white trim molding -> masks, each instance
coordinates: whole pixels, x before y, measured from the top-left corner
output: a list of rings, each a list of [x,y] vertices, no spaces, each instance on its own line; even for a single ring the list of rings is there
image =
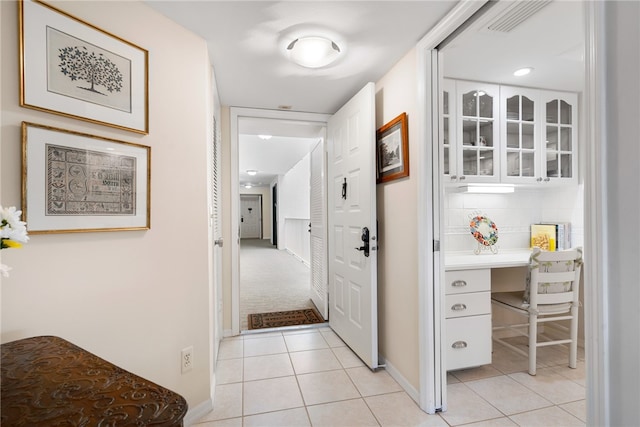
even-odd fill
[[[446,368],[443,364],[441,346],[443,328],[441,316],[443,303],[440,282],[440,278],[444,268],[439,249],[434,248],[443,235],[442,224],[440,220],[443,214],[440,201],[444,190],[440,178],[440,174],[442,161],[439,154],[439,82],[441,70],[438,64],[438,46],[484,5],[487,1],[469,0],[462,0],[417,44],[418,108],[419,114],[418,121],[420,139],[426,143],[418,145],[418,213],[418,241],[425,243],[418,246],[419,336],[420,395],[419,405],[423,411],[433,414],[437,411],[446,410]]]
[[[584,104],[586,154],[585,187],[585,262],[584,266],[585,294],[585,348],[587,391],[586,395],[587,425],[609,425],[610,388],[607,371],[610,362],[607,350],[609,338],[608,329],[608,298],[604,285],[607,274],[608,258],[605,247],[599,240],[606,235],[607,214],[606,175],[607,143],[605,123],[606,101],[605,93],[606,76],[605,71],[604,32],[604,2],[584,2],[585,20],[585,91]]]
[[[230,208],[231,236],[230,240],[231,252],[231,319],[232,323],[231,334],[235,336],[240,334],[240,288],[239,277],[240,273],[239,252],[240,225],[239,220],[240,201],[239,192],[239,118],[256,118],[295,121],[326,125],[330,115],[324,114],[286,111],[236,107],[230,107],[230,162],[231,195]],[[281,235],[279,233],[278,238],[280,242]],[[228,336],[226,330],[224,336]]]

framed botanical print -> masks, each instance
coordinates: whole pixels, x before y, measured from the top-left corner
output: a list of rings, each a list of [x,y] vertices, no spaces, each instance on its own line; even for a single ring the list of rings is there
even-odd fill
[[[20,51],[20,105],[25,107],[62,115],[138,133],[145,134],[149,133],[148,112],[148,51],[40,1],[34,0],[22,0],[19,5]]]

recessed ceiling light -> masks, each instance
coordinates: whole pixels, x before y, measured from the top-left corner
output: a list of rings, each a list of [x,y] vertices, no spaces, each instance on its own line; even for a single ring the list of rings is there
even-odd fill
[[[272,138],[272,135],[262,134],[257,136],[259,137],[258,138],[262,139],[263,140],[268,140]]]
[[[518,77],[527,75],[528,74],[534,69],[530,67],[526,67],[524,68],[519,69],[515,71],[514,71],[513,75]]]
[[[257,174],[257,170],[247,170],[247,174],[253,176],[255,176]]]
[[[323,36],[301,36],[289,43],[286,48],[290,60],[300,65],[309,68],[320,68],[329,65],[338,59],[341,53],[341,50],[337,43]]]
[[[252,187],[252,185],[250,184],[246,184],[243,186],[247,189],[253,188]]]

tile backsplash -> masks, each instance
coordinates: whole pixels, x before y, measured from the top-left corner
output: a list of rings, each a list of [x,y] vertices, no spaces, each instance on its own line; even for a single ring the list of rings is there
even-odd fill
[[[583,201],[583,186],[572,186],[570,187],[547,187],[543,189],[528,189],[516,188],[515,193],[503,194],[466,194],[454,192],[445,192],[444,203],[444,250],[448,252],[471,251],[477,247],[477,242],[469,232],[469,218],[479,212],[490,218],[498,227],[498,248],[503,250],[529,248],[530,224],[541,222],[571,222],[571,246],[583,245],[584,236]]]

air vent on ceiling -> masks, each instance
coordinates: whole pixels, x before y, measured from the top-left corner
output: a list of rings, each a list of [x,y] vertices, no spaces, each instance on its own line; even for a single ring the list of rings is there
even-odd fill
[[[511,32],[515,28],[551,2],[553,0],[522,0],[511,3],[503,12],[499,14],[491,21],[487,24],[485,28],[490,31],[505,33]]]

